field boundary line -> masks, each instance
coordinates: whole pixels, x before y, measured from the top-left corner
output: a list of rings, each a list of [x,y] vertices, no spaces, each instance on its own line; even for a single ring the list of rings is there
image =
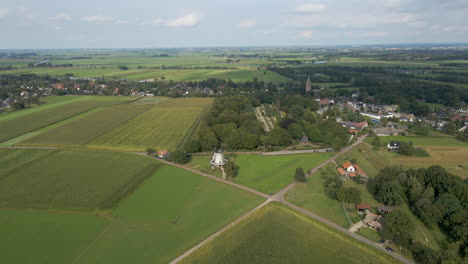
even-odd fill
[[[57,210],[44,209],[24,208],[14,208],[0,207],[0,211],[13,211],[20,212],[41,213],[45,213],[60,214],[77,215],[81,215],[99,217],[109,219],[108,215],[106,214],[101,214],[94,212],[83,212],[77,211]]]
[[[207,238],[198,243],[195,244],[195,246],[186,251],[181,255],[175,259],[170,262],[169,264],[174,264],[178,263],[185,258],[203,246],[207,243],[219,236],[226,231],[243,220],[259,210],[272,201],[271,199],[268,199],[262,203],[243,215],[236,219],[232,221],[219,230],[214,233]]]
[[[104,236],[104,234],[108,232],[110,229],[112,225],[112,221],[108,220],[107,219],[108,222],[106,227],[98,234],[74,254],[72,255],[66,263],[68,263],[70,264],[75,262],[87,249],[91,247],[92,244],[96,243],[100,238]]]
[[[194,193],[191,198],[192,199],[189,199],[180,212],[180,213],[176,218],[175,220],[170,223],[176,224],[183,216],[186,211],[197,197],[206,184],[207,185],[209,181],[205,178],[203,182],[198,186],[197,187]]]
[[[5,144],[5,143],[14,139],[25,135],[29,133],[43,129],[47,129],[46,128],[57,124],[73,118],[86,113],[91,112],[102,107],[97,107],[97,106],[90,109],[86,110],[83,111],[73,115],[57,121],[49,124],[27,132],[21,135],[11,138],[8,139],[4,141],[0,142],[0,144]],[[36,135],[31,136],[31,138],[47,131],[49,130],[45,130]],[[73,120],[69,122],[72,122],[76,120]],[[55,127],[51,128],[49,129],[54,129]],[[86,116],[85,114],[83,117]],[[77,120],[81,118],[76,119]],[[19,143],[22,141],[18,142]]]

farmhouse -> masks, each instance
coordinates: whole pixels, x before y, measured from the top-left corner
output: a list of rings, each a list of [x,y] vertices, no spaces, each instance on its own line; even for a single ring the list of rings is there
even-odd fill
[[[371,212],[368,212],[362,221],[363,222],[365,226],[378,230],[380,230],[382,229],[382,225],[379,221],[381,218],[382,217],[378,215]]]
[[[168,151],[166,150],[160,150],[157,152],[157,156],[162,159],[167,157],[168,155]]]
[[[350,163],[352,162],[346,161],[348,162],[343,163],[341,168],[339,167],[338,166],[337,170],[341,177],[342,176],[349,176],[349,177],[354,179],[357,176],[367,177],[367,174],[361,169],[359,165],[355,164]]]
[[[387,149],[393,151],[398,151],[400,147],[400,143],[395,141],[394,141],[387,143]]]

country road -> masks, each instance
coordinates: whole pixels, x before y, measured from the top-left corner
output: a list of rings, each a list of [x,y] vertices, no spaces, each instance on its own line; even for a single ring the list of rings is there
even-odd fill
[[[234,220],[190,249],[169,263],[173,264],[177,263],[186,257],[236,224],[245,219],[256,211],[273,201],[279,202],[300,212],[334,229],[347,234],[352,237],[372,247],[388,254],[406,264],[414,264],[414,262],[394,252],[389,252],[385,250],[385,248],[368,239],[353,233],[346,229],[305,209],[284,200],[284,195],[296,185],[301,183],[293,182],[275,194],[271,196],[242,185],[208,174],[202,172],[182,165],[164,160],[158,159],[157,160],[166,164],[190,171],[192,172],[246,191],[262,197],[267,198],[267,200],[242,216]],[[338,153],[310,170],[310,173],[305,176],[308,177],[339,157],[363,142],[367,135],[364,135],[359,138],[351,145],[344,148]],[[127,152],[152,158],[144,152],[136,152],[112,150],[101,150],[104,151],[110,151]],[[57,149],[54,147],[7,147],[10,148],[32,148]]]

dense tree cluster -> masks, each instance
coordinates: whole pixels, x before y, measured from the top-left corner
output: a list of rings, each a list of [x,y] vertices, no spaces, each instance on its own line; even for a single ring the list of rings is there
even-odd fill
[[[444,230],[447,235],[450,242],[459,246],[459,253],[463,256],[468,256],[468,185],[460,177],[450,174],[443,168],[439,166],[433,166],[426,169],[411,169],[404,171],[399,168],[394,168],[390,167],[383,170],[375,177],[370,179],[368,183],[368,188],[377,200],[387,205],[399,205],[406,201],[409,203],[411,209],[419,218],[423,223],[429,227],[437,225]],[[420,251],[425,253],[437,255],[435,263],[439,263],[447,257],[434,252],[430,252],[425,249]],[[422,257],[422,254],[417,253],[414,255]]]
[[[328,176],[324,183],[325,193],[331,198],[339,201],[343,203],[353,204],[355,205],[361,202],[361,194],[360,190],[354,187],[347,187],[349,188],[344,187],[342,181],[339,177],[335,176]]]

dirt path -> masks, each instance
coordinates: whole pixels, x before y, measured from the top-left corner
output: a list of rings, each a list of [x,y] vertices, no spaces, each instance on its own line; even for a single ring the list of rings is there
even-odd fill
[[[203,246],[207,243],[220,235],[233,226],[245,219],[258,210],[268,204],[268,203],[272,201],[269,199],[264,202],[245,214],[233,221],[204,240],[198,243],[193,247],[169,263],[171,264],[175,264],[179,262],[183,259],[191,254]]]

